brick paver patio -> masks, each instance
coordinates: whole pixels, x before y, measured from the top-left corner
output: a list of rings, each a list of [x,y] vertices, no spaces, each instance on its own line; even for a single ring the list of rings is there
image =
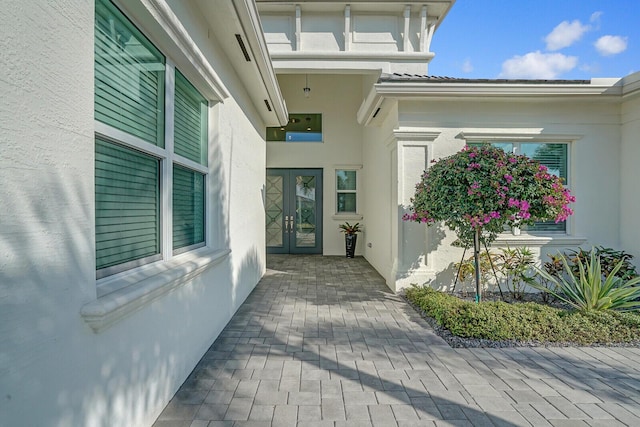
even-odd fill
[[[640,426],[640,348],[557,348],[453,349],[448,346],[413,309],[386,287],[383,280],[363,258],[347,259],[339,257],[270,255],[267,274],[231,320],[155,423],[155,427],[382,426]]]

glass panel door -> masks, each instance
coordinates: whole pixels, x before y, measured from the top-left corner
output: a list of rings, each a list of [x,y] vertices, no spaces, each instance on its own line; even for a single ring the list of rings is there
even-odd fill
[[[268,171],[266,182],[265,207],[266,211],[266,241],[267,247],[281,250],[284,253],[288,253],[288,240],[284,239],[287,232],[284,227],[288,227],[288,213],[287,216],[287,222],[285,223],[284,205],[285,201],[284,197],[285,193],[285,182],[286,172],[279,170]]]
[[[269,253],[322,253],[322,169],[268,169],[267,174],[265,199],[266,217],[266,233],[267,249]]]

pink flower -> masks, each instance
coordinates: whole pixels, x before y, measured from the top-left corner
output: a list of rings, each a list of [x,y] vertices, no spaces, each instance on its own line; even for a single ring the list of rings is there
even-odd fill
[[[513,181],[513,177],[511,175],[507,174],[505,174],[504,177],[507,182],[510,183]]]
[[[509,157],[508,161],[513,164],[517,163],[518,159],[517,161],[517,158],[513,157]]]
[[[474,152],[470,152],[469,155],[470,158],[475,158],[477,155],[478,154]]]

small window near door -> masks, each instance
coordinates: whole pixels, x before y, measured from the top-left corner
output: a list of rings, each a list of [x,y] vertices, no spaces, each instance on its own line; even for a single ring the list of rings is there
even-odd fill
[[[357,213],[357,172],[354,170],[336,170],[336,175],[337,213]]]
[[[267,127],[267,141],[272,142],[287,142],[291,143],[298,142],[323,142],[322,127],[322,114],[290,114],[287,125],[279,127]]]

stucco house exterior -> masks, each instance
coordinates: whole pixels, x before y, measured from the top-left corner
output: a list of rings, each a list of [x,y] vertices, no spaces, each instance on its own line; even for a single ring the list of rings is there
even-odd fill
[[[265,272],[266,253],[344,255],[344,239],[337,226],[346,221],[364,224],[357,251],[383,276],[392,291],[414,283],[450,284],[451,264],[459,259],[462,249],[450,247],[451,232],[401,221],[417,180],[431,160],[454,153],[468,143],[491,142],[517,152],[535,153],[539,148],[554,148],[547,157],[578,199],[569,223],[501,236],[495,245],[528,246],[540,254],[578,245],[606,245],[640,256],[640,232],[634,221],[640,208],[636,161],[640,156],[640,75],[585,81],[514,81],[453,79],[428,75],[431,41],[455,0],[393,1],[151,0],[73,0],[62,2],[10,1],[0,9],[2,48],[0,90],[0,325],[0,425],[77,426],[149,426]]]

